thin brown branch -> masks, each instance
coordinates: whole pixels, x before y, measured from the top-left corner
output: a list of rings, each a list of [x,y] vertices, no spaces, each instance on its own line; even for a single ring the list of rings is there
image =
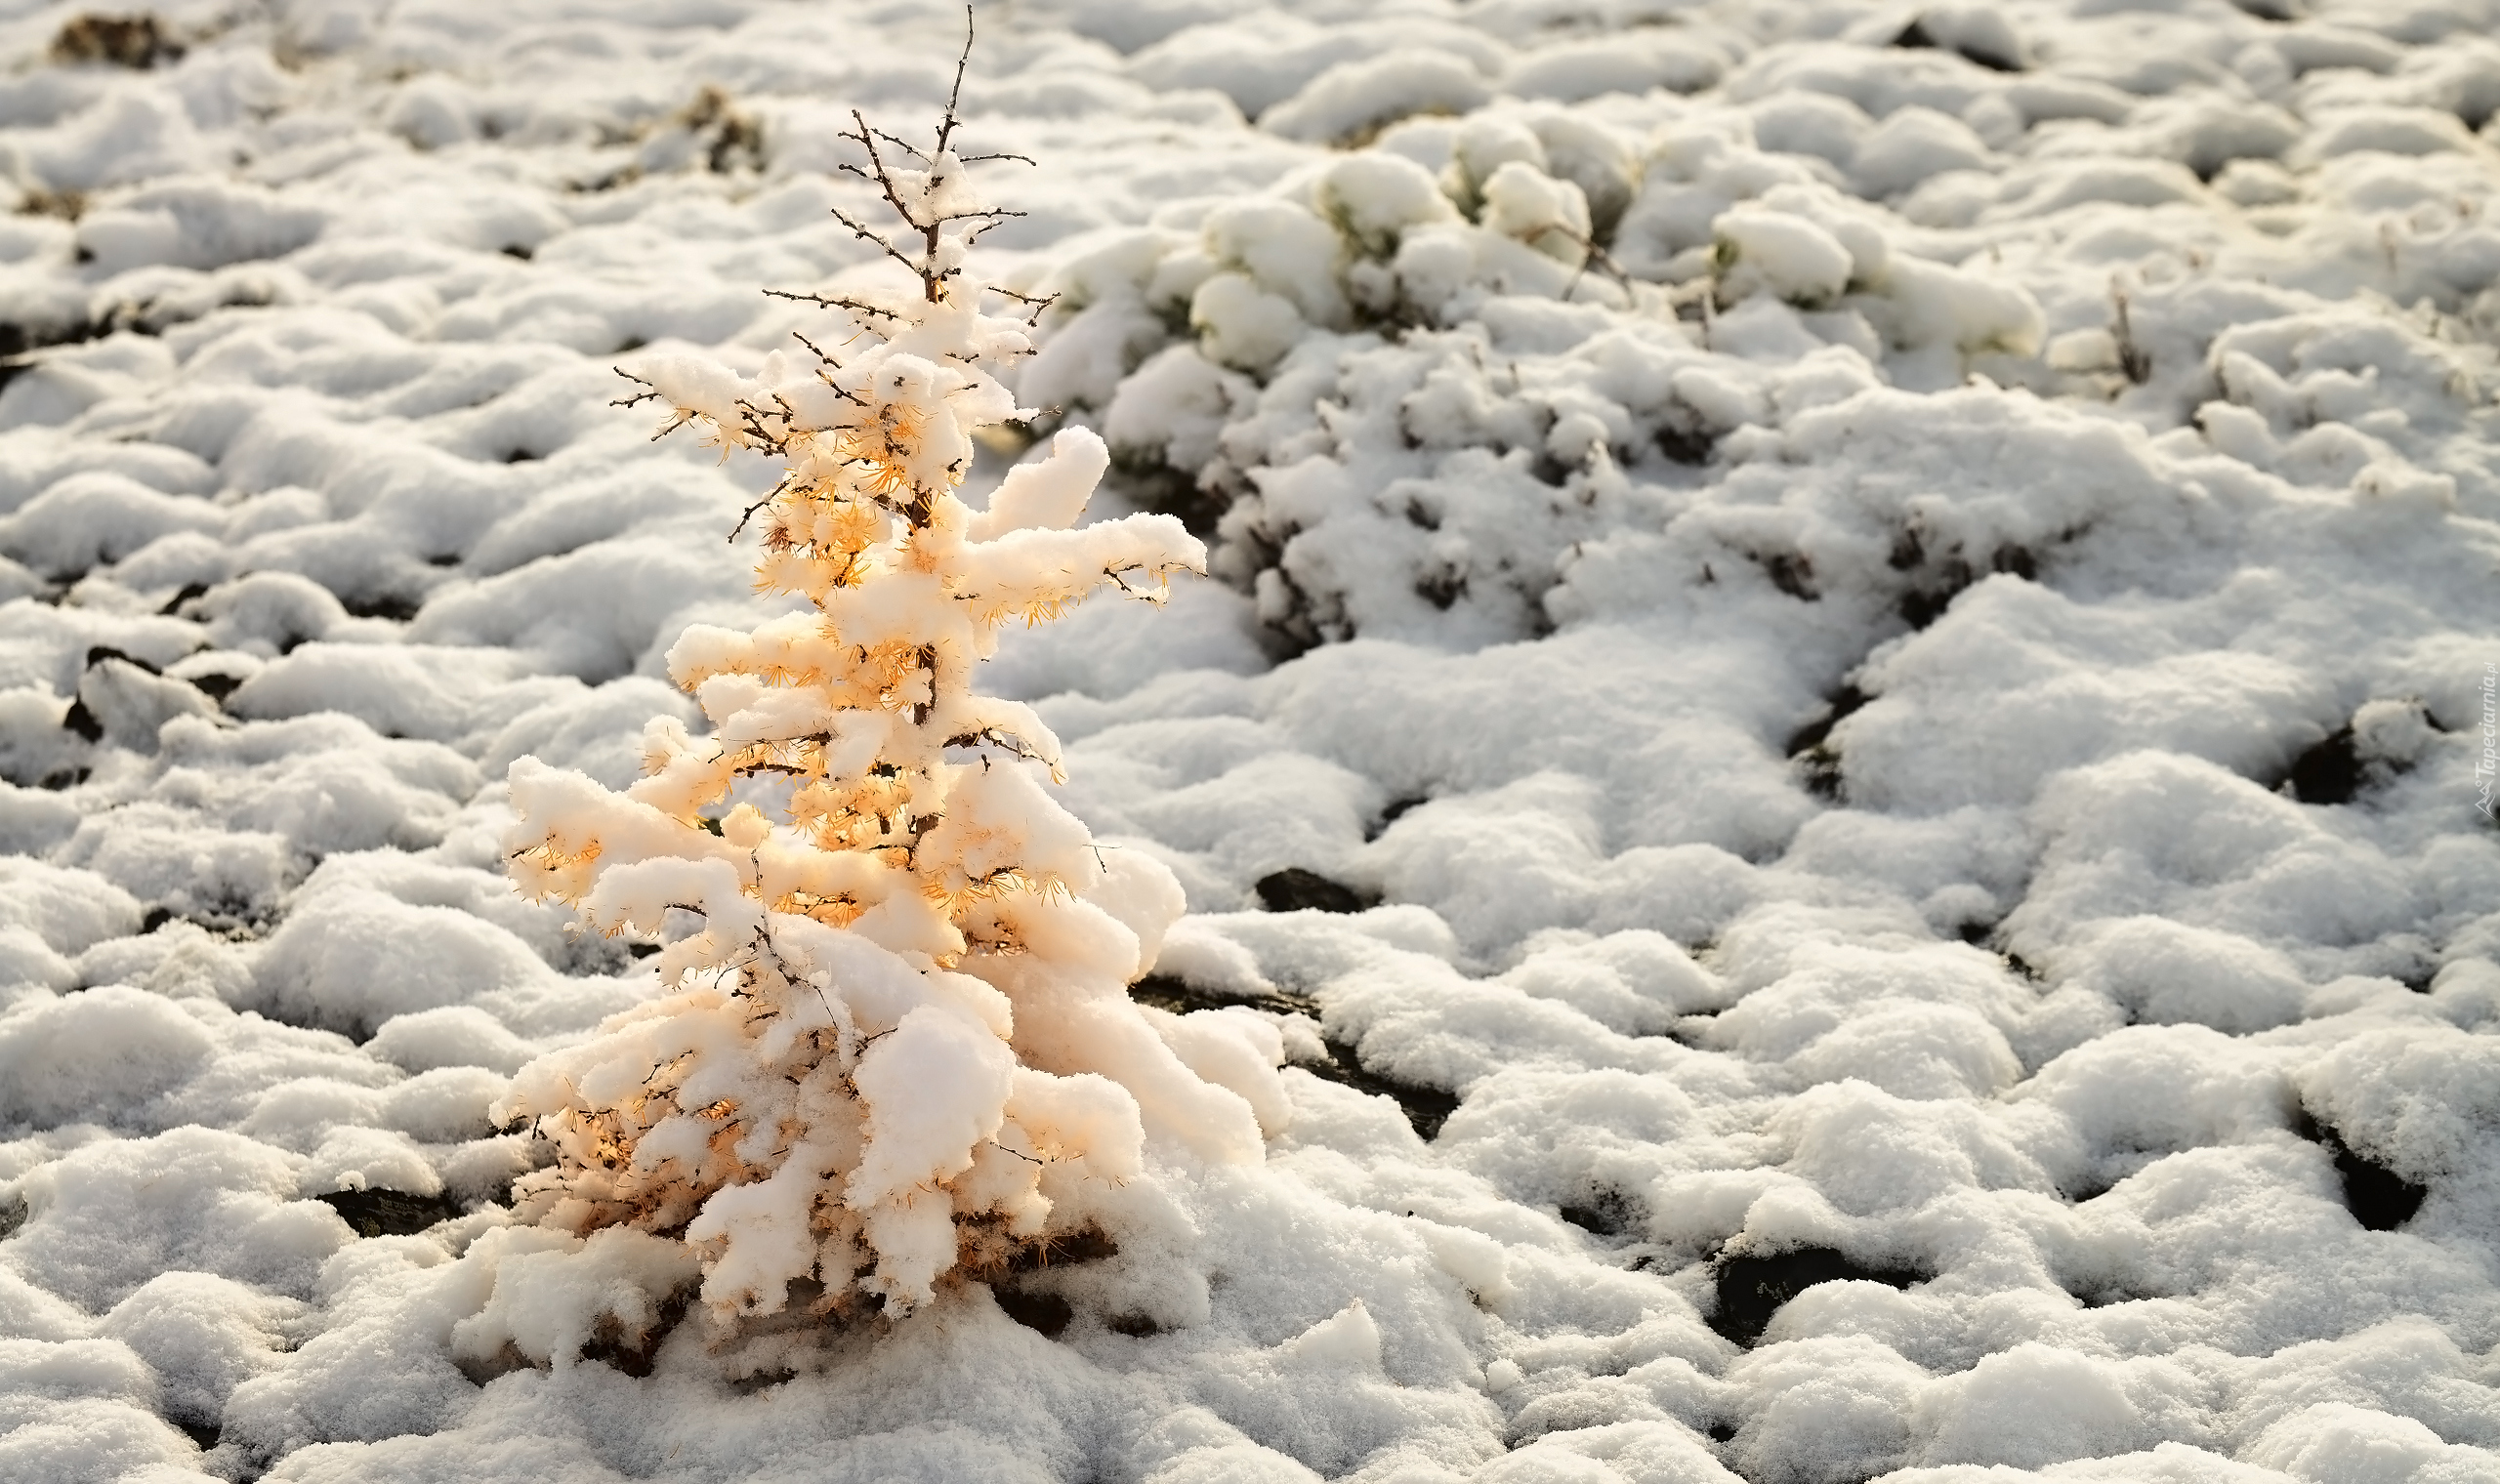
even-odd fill
[[[629,408],[646,401],[660,400],[660,393],[652,383],[620,367],[612,367],[613,373],[645,390],[611,400],[608,405],[618,407]]]
[[[767,495],[746,509],[728,539],[732,545],[754,514],[770,505],[788,490],[792,477],[786,476]]]
[[[839,309],[861,314],[878,316],[898,322],[900,317],[897,313],[869,303],[845,296],[829,296],[806,292],[766,289],[764,293],[769,297],[814,304],[823,308]],[[823,360],[838,366],[831,356],[810,345]]]
[[[758,444],[776,454],[786,451],[787,435],[773,433],[763,420],[771,415],[742,400],[737,404],[743,433]]]
[[[1002,748],[1021,758],[1034,761],[1045,761],[1042,754],[1023,739],[993,725],[977,731],[948,737],[942,745],[946,747],[974,747],[985,744]]]
[[[871,128],[870,132],[925,163],[930,157],[919,148],[905,141],[886,131]],[[863,124],[863,128],[871,127]]]
[[[881,235],[838,208],[833,208],[832,215],[859,238],[878,247],[886,254],[925,280],[927,275],[924,266],[895,247]],[[903,210],[899,201],[895,200],[897,211]],[[908,214],[905,210],[904,214],[908,222]],[[889,198],[894,199],[890,189]]]
[[[1630,286],[1629,276],[1592,236],[1576,232],[1559,224],[1549,224],[1540,229],[1537,235],[1560,234],[1580,247],[1584,254],[1582,262],[1565,287],[1562,298],[1568,303],[1589,268],[1593,267],[1619,286],[1628,290]]]
[[[958,122],[957,113],[961,89],[974,42],[975,29],[973,5],[969,2],[965,5],[967,28],[963,50],[960,55],[948,100],[937,137],[936,153],[945,153],[948,141]]]
[[[855,129],[843,136],[860,144],[869,160],[870,172],[866,178],[873,180],[889,202],[908,224],[915,226],[908,207],[900,198],[889,170],[877,146],[878,132],[866,123],[862,113],[854,107],[852,111]],[[846,221],[850,221],[837,209],[834,214]]]
[[[818,357],[823,366],[836,370],[843,369],[842,364],[833,356],[808,338],[804,333],[793,331],[792,336]],[[784,295],[780,297],[801,298],[816,298],[820,296]],[[768,295],[773,291],[767,290]]]

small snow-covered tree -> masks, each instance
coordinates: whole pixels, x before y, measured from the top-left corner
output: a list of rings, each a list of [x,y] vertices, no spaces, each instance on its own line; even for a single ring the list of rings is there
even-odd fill
[[[1005,623],[1046,621],[1104,586],[1156,600],[1169,574],[1202,569],[1204,550],[1171,516],[1137,515],[1075,527],[1108,454],[1090,431],[1062,431],[1046,458],[1016,467],[978,513],[958,498],[979,426],[1025,417],[995,374],[1029,350],[1024,319],[985,311],[965,250],[1002,216],[970,184],[951,100],[932,148],[917,148],[853,115],[865,178],[904,225],[893,240],[845,214],[841,220],[911,274],[903,293],[795,294],[848,322],[743,376],[695,354],[650,354],[634,369],[640,392],[721,444],[778,458],[784,476],[746,515],[762,524],[758,590],[803,597],[812,607],[744,631],[696,625],[668,653],[669,670],[714,723],[706,737],[664,716],[646,728],[644,777],[621,793],[526,757],[512,764],[508,869],[526,895],[563,900],[600,931],[656,934],[673,909],[703,921],[658,954],[662,995],[521,1070],[497,1116],[533,1119],[556,1160],[515,1187],[518,1216],[578,1232],[622,1225],[687,1240],[704,1259],[703,1297],[727,1318],[782,1309],[797,1279],[827,1312],[877,1296],[891,1314],[927,1300],[948,1271],[990,1267],[1085,1220],[1088,1192],[1139,1177],[1149,1132],[1209,1162],[1256,1160],[1276,1107],[1277,1037],[1251,1017],[1145,1011],[1126,996],[1185,903],[1171,873],[1136,852],[1103,849],[1043,786],[1060,769],[1060,746],[1029,707],[977,694],[973,677]],[[762,777],[787,790],[777,820],[750,802],[710,816],[740,781]]]

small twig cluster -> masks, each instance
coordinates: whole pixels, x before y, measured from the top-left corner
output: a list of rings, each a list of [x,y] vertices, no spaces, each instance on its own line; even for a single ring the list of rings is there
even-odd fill
[[[946,227],[960,222],[976,224],[961,236],[966,247],[1006,219],[1024,215],[975,200],[961,173],[972,164],[1004,159],[1035,164],[1028,156],[1003,150],[959,157],[950,152],[950,143],[958,125],[961,90],[974,42],[969,6],[966,37],[933,148],[926,151],[896,136],[871,126],[859,110],[852,110],[853,128],[839,136],[858,144],[867,158],[866,169],[844,160],[835,168],[874,185],[894,211],[924,237],[917,257],[896,247],[881,233],[837,207],[832,214],[858,238],[874,246],[920,278],[926,301],[940,302],[944,283],[961,271],[960,262],[946,263],[940,249]],[[888,164],[880,144],[918,163],[918,170],[897,170]]]

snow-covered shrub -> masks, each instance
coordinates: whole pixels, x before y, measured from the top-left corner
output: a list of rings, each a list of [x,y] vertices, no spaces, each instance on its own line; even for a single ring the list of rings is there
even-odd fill
[[[1262,1114],[1275,1118],[1276,1033],[1241,1016],[1174,1017],[1139,1009],[1126,995],[1185,904],[1179,884],[1156,862],[1102,847],[1044,789],[1060,746],[1028,707],[976,694],[973,676],[1005,623],[1047,621],[1102,586],[1157,600],[1168,573],[1202,569],[1203,550],[1173,516],[1145,515],[1073,528],[1109,458],[1100,437],[1070,429],[973,511],[955,493],[975,458],[971,430],[1024,417],[994,373],[1028,350],[1024,320],[989,313],[964,265],[969,241],[1001,216],[970,185],[950,111],[926,153],[854,121],[869,179],[908,227],[900,246],[843,217],[913,275],[908,292],[806,296],[847,323],[745,377],[694,354],[652,353],[637,367],[644,392],[723,445],[778,457],[784,476],[748,514],[764,530],[756,586],[812,605],[744,632],[698,624],[668,652],[669,670],[714,723],[706,737],[666,714],[646,728],[643,777],[620,793],[524,756],[513,763],[509,871],[524,893],[566,901],[599,931],[659,934],[673,911],[699,915],[702,927],[658,953],[663,994],[520,1070],[496,1116],[534,1119],[557,1158],[514,1192],[521,1217],[579,1234],[620,1226],[685,1239],[703,1260],[703,1296],[724,1317],[780,1311],[798,1288],[821,1313],[882,1298],[890,1315],[923,1302],[958,1265],[979,1272],[1095,1222],[1101,1192],[1141,1175],[1149,1133],[1210,1162],[1259,1159]],[[746,802],[713,815],[744,779],[786,789],[783,819]]]
[[[1217,535],[1212,570],[1256,598],[1260,619],[1289,647],[1366,635],[1463,646],[1532,637],[1563,618],[1547,603],[1574,556],[1617,530],[1655,529],[1690,502],[1689,492],[1801,413],[1886,386],[1949,387],[1977,368],[2017,379],[2035,374],[2045,321],[2033,295],[1992,268],[1948,260],[1884,204],[1854,197],[1803,161],[1758,148],[1741,115],[1696,115],[1637,142],[1583,113],[1506,102],[1454,121],[1410,119],[1367,149],[1313,164],[1265,197],[1229,201],[1202,214],[1193,236],[1165,227],[1107,242],[1064,267],[1045,347],[1019,383],[1023,396],[1091,417],[1151,499],[1201,515]],[[1735,556],[1808,598],[1804,557],[1752,541]]]
[[[1633,154],[1614,135],[1556,108],[1472,116],[1448,144],[1449,163],[1438,176],[1408,155],[1387,147],[1355,151],[1294,174],[1272,195],[1229,201],[1204,213],[1191,232],[1157,227],[1109,240],[1057,269],[1055,306],[1042,319],[1047,345],[1018,381],[1021,394],[1040,404],[1109,412],[1119,396],[1152,397],[1168,382],[1193,386],[1205,380],[1156,352],[1177,344],[1191,350],[1190,361],[1265,379],[1290,349],[1312,334],[1462,324],[1493,299],[1514,293],[1624,307],[1632,302],[1621,284],[1585,267],[1631,200]],[[1111,439],[1120,452],[1155,452],[1146,413],[1134,412],[1141,443]],[[1131,376],[1149,357],[1157,361],[1155,374]]]

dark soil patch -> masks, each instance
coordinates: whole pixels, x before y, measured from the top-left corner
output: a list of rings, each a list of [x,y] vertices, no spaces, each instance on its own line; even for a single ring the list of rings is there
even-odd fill
[[[1842,798],[1843,782],[1841,755],[1828,738],[1839,722],[1864,707],[1871,698],[1853,683],[1845,682],[1827,698],[1826,711],[1789,736],[1785,753],[1797,769],[1802,784],[1812,796],[1837,803]]]
[[[1312,1074],[1369,1094],[1393,1098],[1420,1138],[1429,1143],[1461,1102],[1456,1093],[1391,1078],[1364,1067],[1352,1045],[1331,1038],[1323,1042],[1329,1058],[1294,1062]],[[1213,995],[1169,976],[1149,975],[1129,986],[1131,999],[1177,1013],[1240,1004],[1276,1013],[1301,1013],[1317,1018],[1318,1005],[1307,996],[1282,993],[1232,1000]]]
[[[1002,1310],[1017,1322],[1048,1338],[1055,1338],[1064,1331],[1075,1315],[1073,1308],[1067,1299],[1056,1294],[1026,1292],[1015,1289],[993,1289],[993,1296]]]
[[[1638,1202],[1622,1190],[1606,1187],[1593,1190],[1580,1202],[1560,1206],[1558,1213],[1562,1219],[1594,1235],[1612,1238],[1637,1230],[1643,1222],[1643,1213]]]
[[[1891,45],[1903,49],[1934,49],[1948,50],[1980,67],[1999,72],[2020,72],[2025,69],[2020,59],[2002,55],[1988,48],[1966,45],[1947,49],[1941,47],[1925,26],[1922,20],[1915,20],[1896,36]]]
[[[415,1234],[462,1214],[459,1203],[444,1195],[424,1196],[379,1188],[356,1191],[337,1191],[315,1197],[335,1210],[361,1238]]]
[[[1861,1280],[1903,1289],[1929,1276],[1915,1271],[1862,1267],[1837,1250],[1808,1246],[1775,1254],[1722,1257],[1715,1266],[1717,1307],[1707,1321],[1721,1336],[1748,1348],[1756,1342],[1778,1309],[1809,1288],[1823,1283]]]
[[[180,59],[186,50],[154,15],[112,17],[90,14],[77,17],[64,23],[52,42],[51,55],[55,62],[67,64],[103,62],[133,69],[145,69]]]
[[[1378,904],[1377,894],[1365,893],[1301,867],[1290,867],[1260,879],[1254,886],[1264,909],[1271,912],[1312,910],[1345,914],[1356,913]]]
[[[2345,1204],[2359,1224],[2370,1231],[2396,1230],[2415,1216],[2429,1193],[2427,1187],[2411,1181],[2353,1149],[2333,1127],[2324,1124],[2304,1108],[2292,1127],[2295,1134],[2320,1144],[2330,1153],[2342,1182]]]
[[[2363,766],[2355,749],[2354,733],[2349,724],[2307,750],[2294,760],[2283,781],[2301,804],[2320,805],[2349,804],[2354,797],[2364,778]]]

